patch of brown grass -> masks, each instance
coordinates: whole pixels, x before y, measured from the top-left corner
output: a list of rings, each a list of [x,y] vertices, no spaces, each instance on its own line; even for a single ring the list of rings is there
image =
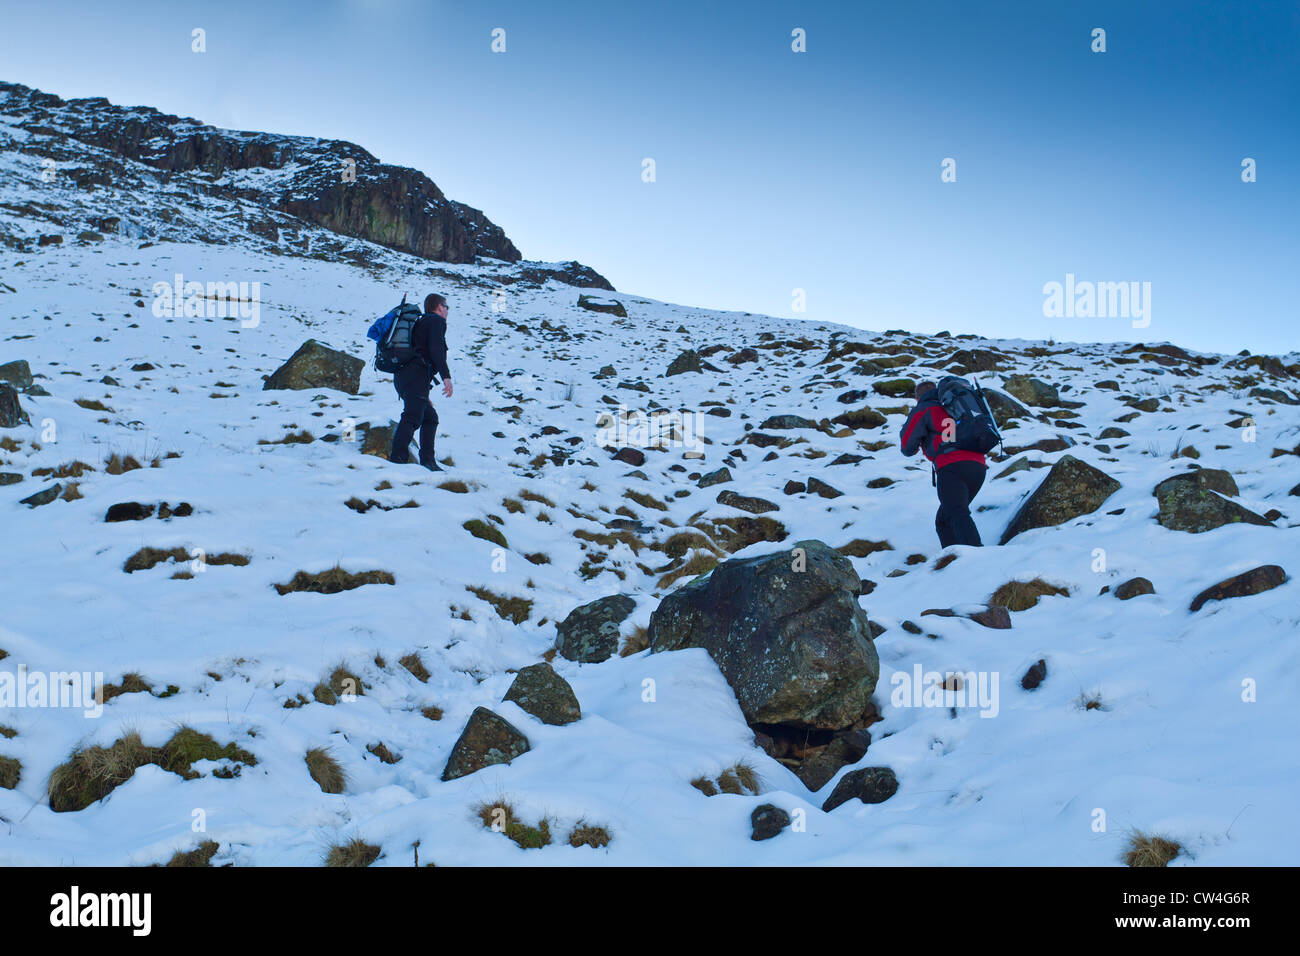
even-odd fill
[[[327,855],[324,866],[329,867],[368,867],[380,856],[381,846],[369,844],[359,838],[354,838],[346,843],[331,847]]]
[[[568,844],[573,847],[588,846],[594,848],[600,848],[606,846],[610,843],[612,836],[605,827],[591,825],[580,819],[571,831],[568,837]]]
[[[893,550],[893,546],[887,541],[873,541],[866,539],[855,539],[852,541],[835,549],[840,553],[850,557],[863,558],[879,551]]]
[[[1124,856],[1125,863],[1130,867],[1166,867],[1182,850],[1180,844],[1164,837],[1146,834],[1135,830],[1129,837],[1128,849]]]
[[[337,566],[319,573],[297,572],[287,584],[274,584],[275,588],[280,595],[303,591],[316,593],[331,594],[353,589],[369,584],[381,584],[396,585],[395,577],[389,572],[378,570],[356,573],[349,572]]]
[[[544,496],[540,494],[527,489],[520,491],[518,497],[524,500],[542,504],[548,507],[553,508],[557,507],[554,503]]]
[[[529,619],[534,601],[528,599],[503,596],[484,588],[476,586],[466,586],[466,590],[492,606],[500,618],[511,621],[515,624],[521,624]]]
[[[331,794],[341,794],[346,786],[346,776],[341,766],[331,753],[328,748],[310,748],[305,755],[305,761],[310,775],[324,793]]]
[[[657,588],[661,590],[669,587],[677,581],[684,577],[694,577],[709,572],[720,563],[718,558],[710,552],[696,550],[692,552],[691,556],[685,563],[663,575],[656,584]]]
[[[1033,607],[1037,604],[1040,597],[1052,595],[1069,596],[1069,589],[1055,586],[1039,578],[1035,578],[1029,581],[1011,581],[999,587],[989,599],[990,603],[1007,607],[1011,611],[1022,611]]]
[[[132,456],[123,456],[117,453],[113,453],[105,462],[105,471],[111,475],[120,475],[129,471],[141,469],[143,466]]]
[[[535,826],[529,826],[519,819],[512,805],[503,798],[474,805],[473,811],[485,828],[504,834],[523,849],[541,848],[552,843],[549,821],[544,818]]]
[[[622,658],[644,651],[650,647],[647,627],[637,625],[629,636],[625,638],[619,653]]]
[[[49,477],[61,479],[66,478],[80,478],[88,471],[92,472],[96,470],[93,466],[79,460],[75,460],[53,467],[43,467],[32,470],[32,477]]]
[[[431,676],[417,653],[413,652],[406,655],[399,660],[399,664],[409,672],[418,680],[423,683],[427,682]]]
[[[210,867],[212,858],[219,851],[219,844],[215,841],[209,840],[201,843],[193,850],[185,851],[177,851],[164,866],[169,867]]]

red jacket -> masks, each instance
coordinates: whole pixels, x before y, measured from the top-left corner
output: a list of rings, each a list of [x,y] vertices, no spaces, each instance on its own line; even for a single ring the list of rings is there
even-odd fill
[[[962,450],[954,450],[944,453],[937,453],[937,448],[941,441],[945,423],[951,421],[950,415],[934,398],[935,393],[931,392],[916,405],[903,426],[900,437],[900,445],[903,455],[910,457],[919,450],[939,469],[956,462],[971,461],[987,466],[985,455],[977,452]]]

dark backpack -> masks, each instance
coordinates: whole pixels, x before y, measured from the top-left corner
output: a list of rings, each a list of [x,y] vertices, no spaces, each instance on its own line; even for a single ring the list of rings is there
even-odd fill
[[[937,399],[955,423],[952,441],[939,440],[936,451],[941,454],[957,450],[971,451],[986,454],[1001,442],[1001,436],[989,406],[978,383],[973,384],[958,376],[946,376],[939,381],[937,388]]]
[[[422,311],[414,304],[407,304],[404,296],[401,304],[374,322],[368,331],[367,336],[376,341],[375,367],[378,372],[396,373],[418,356],[414,343],[414,326],[422,316]]]

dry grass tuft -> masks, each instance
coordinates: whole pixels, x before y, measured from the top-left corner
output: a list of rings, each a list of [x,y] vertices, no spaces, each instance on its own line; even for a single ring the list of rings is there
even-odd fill
[[[325,861],[325,867],[368,867],[380,856],[381,846],[368,844],[359,838],[355,838],[344,844],[334,846],[330,848]]]
[[[573,847],[587,846],[595,848],[600,848],[608,845],[612,837],[605,827],[589,825],[583,820],[579,820],[571,831],[568,837],[568,844]]]
[[[1149,835],[1135,830],[1129,837],[1129,847],[1124,856],[1125,863],[1131,867],[1164,867],[1182,852],[1181,846],[1176,842],[1160,836]]]
[[[413,652],[406,655],[399,660],[399,664],[409,672],[418,680],[423,683],[427,682],[431,676],[424,665],[417,653]]]
[[[302,591],[326,594],[333,594],[370,584],[381,584],[396,585],[395,577],[389,572],[378,570],[356,573],[348,572],[337,565],[333,568],[317,573],[297,572],[288,584],[274,584],[275,589],[281,595]]]
[[[521,624],[529,619],[533,605],[533,600],[499,595],[485,588],[469,585],[465,589],[492,606],[500,618],[511,621],[515,624]]]
[[[992,604],[1005,606],[1011,611],[1022,611],[1033,607],[1037,604],[1040,597],[1052,595],[1069,596],[1069,589],[1055,586],[1038,577],[1026,582],[1011,581],[999,587],[989,599]]]
[[[517,817],[513,807],[503,797],[496,800],[478,804],[472,809],[485,828],[504,834],[523,849],[540,848],[551,844],[550,821],[544,818],[535,826],[529,826]]]
[[[626,637],[619,652],[621,657],[626,657],[647,650],[650,646],[647,627],[637,625],[631,635]]]
[[[164,866],[169,867],[210,867],[212,858],[220,850],[217,841],[208,840],[201,843],[194,849],[189,851],[177,851]]]
[[[346,786],[346,776],[341,766],[327,748],[310,748],[305,755],[305,761],[312,778],[325,794],[341,794]]]

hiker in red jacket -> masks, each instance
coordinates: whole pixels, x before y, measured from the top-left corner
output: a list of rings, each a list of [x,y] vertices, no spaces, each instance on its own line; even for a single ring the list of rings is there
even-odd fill
[[[942,548],[955,544],[981,546],[982,542],[968,508],[984,482],[987,470],[986,457],[979,452],[956,449],[940,453],[937,448],[946,437],[951,442],[954,427],[951,416],[938,401],[937,384],[931,381],[922,381],[915,386],[916,405],[902,428],[900,441],[902,453],[909,457],[920,451],[930,460],[935,471],[934,479],[940,503],[936,516],[935,524]]]

